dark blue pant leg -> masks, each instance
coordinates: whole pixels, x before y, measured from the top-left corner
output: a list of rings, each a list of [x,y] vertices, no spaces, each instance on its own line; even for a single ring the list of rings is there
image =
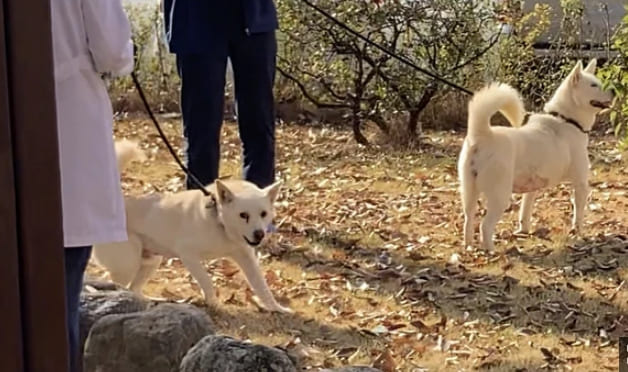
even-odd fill
[[[83,278],[86,267],[90,257],[92,247],[74,247],[65,249],[65,276],[66,298],[66,319],[68,332],[70,372],[77,372],[81,370],[82,363],[80,359],[82,347],[79,343],[79,317],[80,295],[83,284]]]
[[[274,32],[248,35],[241,31],[241,35],[232,39],[229,50],[234,74],[234,81],[237,104],[237,112],[240,136],[243,144],[243,153],[244,157],[243,174],[245,179],[256,184],[260,187],[268,186],[274,182],[275,174],[275,116],[273,90],[275,71],[277,44]]]
[[[205,185],[211,183],[218,177],[220,156],[220,135],[223,117],[224,103],[224,92],[227,56],[226,47],[222,53],[217,49],[216,53],[206,54],[195,54],[177,55],[177,65],[179,74],[181,78],[181,107],[184,137],[186,141],[186,149],[187,165],[191,172]],[[187,182],[187,189],[196,189],[196,187],[188,177]]]

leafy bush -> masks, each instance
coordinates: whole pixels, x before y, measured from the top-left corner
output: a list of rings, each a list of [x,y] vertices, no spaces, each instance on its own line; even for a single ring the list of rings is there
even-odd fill
[[[160,13],[159,4],[155,2],[137,3],[133,2],[125,5],[132,27],[133,37],[139,58],[135,70],[146,94],[155,111],[162,112],[170,112],[179,110],[179,80],[176,70],[175,58],[168,51],[163,38],[163,18]],[[114,108],[118,111],[144,111],[130,76],[110,81],[109,92],[113,100]]]
[[[615,132],[617,136],[624,137],[621,144],[624,149],[628,148],[628,15],[626,15],[623,20],[621,25],[613,39],[613,49],[619,53],[618,57],[606,66],[602,71],[607,87],[614,90],[617,96],[616,102],[614,110],[610,114],[611,121],[615,126]]]
[[[544,103],[548,100],[564,77],[578,59],[587,59],[581,47],[582,40],[583,10],[583,0],[561,0],[561,9],[553,9],[545,3],[536,3],[532,12],[525,14],[521,11],[521,0],[511,0],[506,2],[507,6],[501,11],[505,13],[506,20],[512,27],[512,33],[509,37],[503,38],[499,48],[498,57],[500,64],[498,70],[498,79],[510,83],[522,92],[522,95],[528,99],[532,109],[540,109]],[[542,54],[535,50],[535,43],[549,28],[551,20],[556,17],[557,11],[562,11],[559,33],[552,38]]]
[[[498,65],[496,69],[497,73],[496,80],[502,81],[512,85],[522,92],[523,96],[529,99],[533,105],[538,105],[546,100],[547,92],[551,90],[556,79],[549,78],[545,79],[538,77],[549,72],[545,67],[552,64],[538,57],[535,52],[534,44],[538,37],[546,31],[550,23],[551,9],[547,4],[536,4],[534,11],[527,14],[521,13],[519,1],[501,9],[503,21],[511,27],[511,32],[508,37],[503,38],[496,53]]]
[[[524,14],[521,0],[505,0],[495,9],[486,6],[484,0],[457,1],[450,0],[397,1],[387,0],[317,0],[316,4],[368,38],[413,61],[423,68],[471,90],[476,89],[488,81],[497,80],[507,82],[518,88],[528,100],[531,109],[538,109],[550,96],[575,59],[583,58],[578,46],[582,24],[582,0],[561,0],[562,12],[561,31],[552,42],[548,52],[540,56],[535,49],[535,42],[548,28],[556,10],[545,4],[537,4],[532,12]],[[362,132],[365,123],[373,123],[390,137],[410,141],[421,135],[423,122],[436,129],[464,126],[467,96],[433,80],[351,35],[309,7],[302,0],[276,0],[281,27],[278,33],[278,74],[275,88],[279,115],[292,122],[317,116],[351,126],[358,142],[368,142]],[[168,52],[163,35],[163,19],[155,2],[126,5],[141,58],[136,70],[154,110],[164,112],[179,111],[179,85],[174,56]],[[625,97],[628,92],[628,32],[626,24],[614,38],[614,46],[622,57],[604,72],[607,80],[612,80],[614,88]],[[110,92],[118,111],[143,110],[130,78],[111,81]],[[628,112],[624,98],[622,107],[611,117],[621,132]],[[233,98],[228,95],[233,89],[227,85],[226,105],[231,106]]]
[[[344,109],[350,119],[356,140],[366,144],[366,139],[361,132],[361,125],[367,120],[376,123],[386,134],[391,131],[389,123],[405,116],[403,133],[407,139],[420,133],[419,116],[426,107],[442,90],[440,84],[351,35],[308,7],[300,0],[278,0],[281,28],[279,70],[282,76],[296,85],[301,96],[319,108]],[[410,58],[424,68],[461,85],[466,85],[475,79],[482,66],[482,58],[496,40],[490,33],[494,26],[492,10],[484,5],[484,1],[435,0],[406,2],[388,1],[378,4],[369,0],[344,1],[340,0],[325,0],[315,3],[365,36],[390,50]]]

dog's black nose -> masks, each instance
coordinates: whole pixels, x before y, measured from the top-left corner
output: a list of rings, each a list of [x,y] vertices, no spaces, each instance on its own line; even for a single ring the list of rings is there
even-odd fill
[[[260,241],[264,238],[265,234],[266,233],[262,230],[255,230],[253,233],[254,239],[259,242]]]

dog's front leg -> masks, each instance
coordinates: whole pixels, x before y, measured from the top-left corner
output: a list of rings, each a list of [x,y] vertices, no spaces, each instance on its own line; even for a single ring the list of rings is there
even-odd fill
[[[279,304],[275,299],[266,282],[259,265],[259,262],[253,251],[249,249],[249,252],[235,255],[232,258],[241,268],[249,284],[255,293],[260,299],[266,308],[271,311],[275,311],[287,313],[293,313],[293,310],[290,309]]]
[[[537,196],[537,192],[530,192],[523,195],[522,199],[520,212],[519,219],[519,229],[515,232],[518,233],[525,234],[529,233],[531,225],[531,219],[532,211],[535,200]]]
[[[574,196],[572,200],[574,211],[571,230],[576,233],[581,233],[583,229],[584,215],[585,211],[585,207],[589,194],[590,189],[587,181],[582,181],[574,183]]]
[[[207,305],[214,305],[217,301],[214,291],[211,276],[207,272],[201,262],[201,260],[199,257],[189,256],[179,256],[184,266],[188,269],[192,276],[197,282],[201,288],[204,296],[205,301]]]
[[[573,214],[571,232],[576,233],[581,233],[583,229],[585,208],[590,190],[588,181],[589,177],[590,165],[587,152],[584,151],[575,156],[573,162],[573,168],[570,179],[574,190],[572,201],[573,209]]]

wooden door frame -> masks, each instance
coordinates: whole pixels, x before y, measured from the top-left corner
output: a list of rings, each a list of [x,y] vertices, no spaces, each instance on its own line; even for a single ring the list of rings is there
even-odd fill
[[[0,238],[3,262],[3,267],[0,271],[0,290],[3,300],[0,304],[0,346],[0,371],[23,371],[21,322],[20,307],[19,269],[15,192],[12,143],[10,123],[9,104],[8,75],[7,76],[4,10],[3,0],[0,0],[0,196]]]
[[[8,237],[7,249],[3,248],[3,261],[7,259],[9,269],[5,272],[0,271],[0,288],[8,290],[3,292],[3,303],[0,307],[0,319],[7,322],[9,332],[3,325],[0,340],[1,350],[0,371],[58,372],[67,371],[67,339],[65,319],[65,285],[60,183],[50,9],[50,0],[0,0],[2,20],[0,61],[0,177],[8,176],[0,181],[0,217],[4,218],[0,231]]]

